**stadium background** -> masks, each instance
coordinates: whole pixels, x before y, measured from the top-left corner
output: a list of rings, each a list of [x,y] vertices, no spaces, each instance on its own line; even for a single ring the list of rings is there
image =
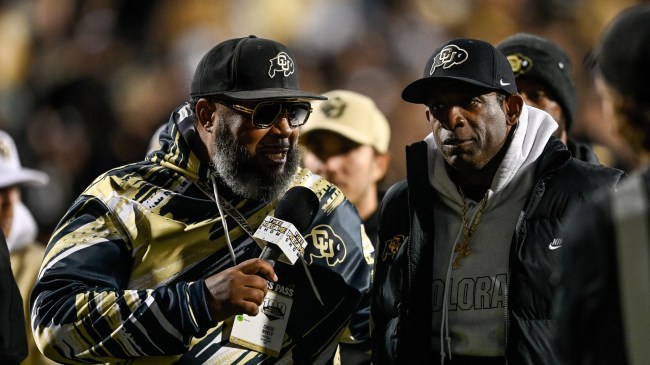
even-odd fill
[[[404,176],[404,145],[423,138],[428,132],[423,107],[401,101],[400,92],[406,84],[421,76],[423,65],[434,48],[449,39],[459,37],[480,38],[494,44],[512,33],[524,31],[547,37],[565,48],[572,57],[579,101],[578,118],[572,130],[572,136],[596,143],[596,150],[605,164],[629,170],[635,166],[634,157],[603,118],[594,88],[588,55],[604,26],[619,10],[639,2],[626,0],[191,0],[2,0],[0,7],[0,128],[9,132],[17,142],[23,165],[46,171],[52,179],[47,187],[24,189],[25,201],[40,225],[40,240],[46,243],[53,228],[76,196],[99,174],[110,168],[141,159],[145,155],[150,137],[176,106],[186,100],[193,71],[202,54],[221,40],[253,34],[285,43],[295,52],[300,72],[301,88],[315,92],[339,88],[351,89],[372,96],[391,122],[393,162],[383,185],[387,186]]]

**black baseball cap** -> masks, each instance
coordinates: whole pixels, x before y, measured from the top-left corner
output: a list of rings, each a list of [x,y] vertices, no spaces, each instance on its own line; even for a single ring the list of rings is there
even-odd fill
[[[286,46],[278,42],[251,35],[247,37],[227,40],[218,44],[205,54],[197,66],[191,85],[190,96],[195,97],[214,95],[222,95],[233,99],[246,100],[293,99],[326,100],[323,96],[302,91],[298,87],[298,69],[293,55]]]
[[[435,88],[444,82],[454,80],[471,84],[490,90],[503,91],[508,94],[517,94],[517,89],[512,69],[506,57],[489,43],[481,40],[471,39],[454,39],[444,44],[435,50],[428,60],[424,69],[423,77],[409,84],[402,92],[402,98],[409,103],[425,104],[427,95]]]
[[[575,85],[572,76],[572,63],[567,53],[556,44],[545,38],[529,33],[521,32],[508,37],[500,42],[496,46],[507,58],[512,68],[516,78],[528,78],[539,82],[547,87],[553,94],[555,99],[562,107],[566,120],[566,129],[570,130],[577,113],[577,98]]]

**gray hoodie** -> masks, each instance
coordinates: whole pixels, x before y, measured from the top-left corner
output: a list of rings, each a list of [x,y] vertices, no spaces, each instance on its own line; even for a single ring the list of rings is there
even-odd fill
[[[429,146],[429,181],[433,188],[438,191],[441,199],[436,202],[433,218],[438,226],[444,228],[435,230],[435,244],[433,278],[433,328],[440,328],[440,332],[434,331],[432,346],[441,350],[441,359],[450,352],[453,343],[454,353],[472,356],[505,356],[504,309],[507,305],[506,284],[508,269],[508,252],[516,224],[533,183],[533,173],[535,165],[549,138],[558,126],[548,113],[530,106],[524,106],[510,145],[493,179],[483,214],[475,232],[470,241],[471,254],[462,260],[459,269],[452,269],[452,263],[455,258],[454,248],[463,237],[462,221],[462,198],[455,183],[449,178],[443,156],[436,148],[431,134],[425,138]],[[480,204],[466,197],[469,208],[468,213],[470,226],[479,210]]]

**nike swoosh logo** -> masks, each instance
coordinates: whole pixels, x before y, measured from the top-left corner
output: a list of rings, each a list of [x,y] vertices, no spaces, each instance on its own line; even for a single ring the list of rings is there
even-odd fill
[[[499,81],[501,86],[507,86],[512,84],[510,83],[508,83],[504,82],[501,78]]]
[[[549,244],[548,248],[551,250],[555,250],[561,247],[562,245],[562,238],[556,238]]]

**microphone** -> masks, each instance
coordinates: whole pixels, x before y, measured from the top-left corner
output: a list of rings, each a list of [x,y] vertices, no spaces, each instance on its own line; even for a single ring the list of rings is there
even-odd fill
[[[298,258],[298,253],[307,245],[301,233],[306,231],[312,223],[320,205],[318,198],[312,190],[303,186],[296,186],[289,189],[279,200],[273,217],[267,216],[253,236],[265,240],[267,244],[262,251],[260,258],[266,260],[273,266],[278,259],[284,254],[292,266]]]

